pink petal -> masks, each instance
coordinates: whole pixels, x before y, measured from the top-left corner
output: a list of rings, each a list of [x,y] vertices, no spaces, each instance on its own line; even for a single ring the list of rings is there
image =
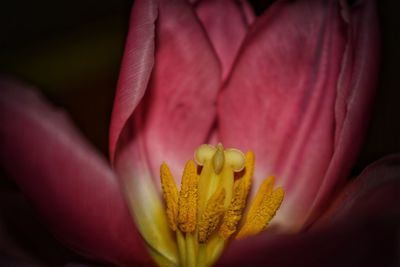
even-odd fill
[[[134,142],[143,142],[142,146],[143,158],[148,160],[153,177],[158,181],[159,167],[163,161],[167,162],[175,174],[180,173],[185,162],[192,157],[195,148],[206,141],[216,117],[216,97],[220,84],[220,71],[218,61],[208,41],[205,33],[188,2],[181,0],[160,2],[156,31],[156,43],[155,64],[150,82],[144,98],[133,116],[134,120],[128,127],[133,126],[134,136],[142,136],[141,141],[135,139]],[[131,141],[128,137],[127,141]]]
[[[244,14],[247,24],[250,25],[255,21],[256,17],[255,13],[254,12],[253,7],[249,4],[247,0],[239,0],[238,3],[241,6],[243,14]]]
[[[241,45],[247,32],[248,28],[254,17],[251,8],[246,1],[220,0],[222,1],[208,0],[204,0],[199,2],[196,8],[196,12],[203,25],[222,64],[222,76],[224,80],[228,75]]]
[[[51,228],[52,232],[69,246],[91,257],[117,263],[127,263],[144,262],[148,259],[140,238],[130,217],[124,202],[115,176],[108,166],[106,162],[85,140],[75,129],[63,113],[51,107],[29,87],[21,83],[1,80],[0,85],[1,91],[0,102],[1,125],[0,130],[0,161],[9,175],[29,198]]]
[[[229,247],[216,266],[250,266],[288,267],[297,266],[317,267],[324,266],[328,267],[377,266],[397,266],[398,262],[398,242],[397,238],[399,220],[381,219],[372,219],[368,221],[354,221],[349,217],[347,222],[342,221],[335,225],[330,225],[321,229],[297,235],[284,235],[270,236],[266,234],[234,243]]]
[[[335,135],[335,151],[316,199],[313,205],[313,217],[318,216],[319,210],[323,209],[329,201],[335,188],[341,185],[347,176],[352,165],[356,159],[358,151],[362,144],[364,134],[367,127],[374,98],[379,64],[379,39],[375,1],[362,1],[357,5],[352,8],[344,7],[342,11],[348,13],[344,16],[349,16],[351,20],[350,37],[354,41],[348,43],[346,52],[347,54],[343,62],[343,67],[339,81],[335,107],[336,124]]]
[[[319,193],[320,200],[330,194],[334,187],[345,178],[358,150],[363,129],[372,97],[376,73],[377,50],[376,41],[376,20],[372,1],[364,1],[354,6],[352,10],[346,10],[336,1],[303,1],[294,2],[278,1],[256,22],[235,65],[230,79],[220,98],[219,107],[221,138],[226,146],[238,147],[244,150],[253,149],[256,154],[256,186],[268,175],[276,175],[278,185],[283,186],[286,192],[286,197],[280,210],[274,221],[284,227],[295,229],[301,227],[307,218],[313,204],[318,212],[324,202],[313,203]],[[355,135],[359,139],[354,142]]]
[[[318,226],[328,223],[334,223],[348,217],[359,218],[379,217],[383,216],[390,217],[398,216],[400,224],[400,210],[398,204],[400,201],[400,154],[394,154],[375,162],[369,166],[355,179],[344,188],[336,198],[327,211],[315,224]]]
[[[220,266],[228,266],[233,262],[239,266],[265,266],[266,262],[270,267],[279,266],[379,266],[398,266],[398,235],[400,228],[400,211],[398,203],[400,202],[400,153],[382,159],[366,168],[363,173],[344,189],[328,213],[308,232],[295,235],[273,235],[266,233],[257,237],[233,243],[221,260]]]
[[[154,63],[154,55],[155,21],[157,18],[157,6],[155,0],[137,0],[132,9],[129,31],[125,47],[124,57],[121,66],[121,70],[116,93],[113,110],[110,129],[110,157],[113,162],[121,133],[127,121],[142,98],[147,87],[148,83]]]

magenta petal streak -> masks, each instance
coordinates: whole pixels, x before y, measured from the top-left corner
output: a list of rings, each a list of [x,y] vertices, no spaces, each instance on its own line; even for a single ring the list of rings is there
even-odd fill
[[[110,129],[110,156],[113,163],[115,155],[120,137],[122,131],[137,105],[144,95],[154,63],[154,48],[155,28],[154,24],[157,17],[157,8],[156,1],[150,0],[137,0],[132,10],[128,36],[126,42],[124,55],[121,67],[120,74],[114,104]]]
[[[230,71],[239,49],[246,35],[249,26],[253,20],[254,16],[251,9],[245,1],[240,2],[231,0],[224,0],[220,1],[210,0],[202,0],[196,7],[196,12],[203,25],[218,56],[222,65],[223,79],[227,77]]]
[[[90,257],[116,263],[142,263],[148,260],[140,237],[135,227],[123,200],[117,180],[107,163],[76,131],[63,113],[49,106],[32,90],[23,84],[2,80],[0,84],[0,110],[2,127],[0,129],[0,160],[9,176],[14,179],[21,189],[29,198],[51,228],[52,232],[69,246]]]
[[[351,9],[344,8],[343,13],[349,20],[349,36],[350,40],[347,45],[341,74],[339,79],[337,93],[335,108],[336,123],[335,142],[335,152],[325,175],[323,183],[319,192],[313,204],[313,217],[317,215],[318,210],[322,208],[328,203],[328,199],[332,196],[333,190],[342,185],[352,165],[355,160],[363,140],[363,133],[366,129],[375,92],[379,63],[379,38],[378,30],[376,8],[374,1],[361,1],[360,4]],[[311,217],[310,222],[315,218]]]
[[[155,64],[144,98],[132,116],[132,121],[126,125],[126,130],[131,130],[127,141],[137,142],[133,146],[142,148],[140,157],[147,160],[152,176],[156,180],[158,186],[159,167],[163,161],[167,161],[178,181],[184,162],[193,156],[193,152],[198,145],[205,142],[209,135],[216,116],[216,97],[221,81],[220,66],[215,53],[202,27],[189,3],[182,0],[174,1],[160,1],[159,8],[159,14],[156,25]]]
[[[276,175],[278,185],[285,187],[286,195],[283,205],[274,221],[285,228],[297,229],[303,225],[310,214],[312,205],[318,210],[323,203],[314,203],[317,195],[321,201],[332,192],[333,188],[345,178],[360,144],[356,142],[353,147],[344,147],[357,136],[361,135],[369,106],[376,76],[376,46],[374,42],[376,18],[371,10],[373,6],[373,1],[364,1],[353,10],[340,6],[338,1],[292,1],[279,1],[256,21],[248,36],[233,68],[231,76],[219,99],[220,136],[226,146],[237,146],[243,150],[254,149],[256,156],[256,186],[268,175]],[[365,21],[361,25],[356,22]],[[355,126],[350,128],[349,122]],[[356,64],[359,68],[353,68]]]

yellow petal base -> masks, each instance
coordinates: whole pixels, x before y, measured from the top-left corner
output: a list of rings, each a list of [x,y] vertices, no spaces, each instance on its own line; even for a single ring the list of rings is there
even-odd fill
[[[164,199],[165,219],[160,220],[160,215],[154,219],[154,225],[167,224],[172,233],[174,242],[168,242],[168,248],[160,247],[160,251],[177,251],[174,259],[163,261],[162,256],[154,252],[154,245],[152,256],[159,266],[201,267],[212,266],[218,259],[227,244],[236,239],[241,239],[258,234],[265,230],[279,208],[284,198],[284,191],[281,187],[274,190],[274,177],[270,176],[263,182],[248,209],[246,209],[247,199],[251,186],[255,161],[254,153],[250,151],[245,155],[238,149],[224,149],[220,143],[216,147],[209,145],[201,145],[195,152],[194,160],[189,160],[184,169],[180,190],[178,190],[173,177],[167,165],[163,163],[160,169],[161,182]],[[145,237],[150,233],[141,233]],[[150,244],[155,242],[145,240]]]

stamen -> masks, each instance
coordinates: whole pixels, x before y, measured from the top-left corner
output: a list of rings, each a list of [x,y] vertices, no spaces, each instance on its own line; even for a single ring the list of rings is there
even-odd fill
[[[173,177],[167,165],[163,163],[160,168],[160,174],[163,193],[164,199],[166,204],[166,208],[167,220],[169,227],[174,231],[176,231],[177,227],[178,205],[178,191]]]
[[[265,229],[270,221],[275,215],[281,204],[284,196],[284,192],[282,188],[278,188],[274,191],[272,191],[274,183],[274,177],[270,176],[263,182],[258,191],[251,205],[244,224],[237,235],[235,239],[241,239],[248,236],[255,235],[259,233]]]
[[[245,173],[243,177],[235,181],[233,191],[234,191],[232,200],[229,206],[224,215],[223,220],[221,226],[219,230],[219,235],[226,241],[232,234],[236,232],[238,223],[241,220],[243,211],[246,205],[246,201],[247,197],[251,184],[251,180],[253,175],[254,169],[254,153],[251,151],[249,151],[246,156],[246,162]]]
[[[198,194],[198,180],[197,169],[196,165],[193,160],[189,160],[186,165],[184,171],[182,178],[181,187],[179,195],[179,208],[177,221],[178,223],[179,229],[183,232],[189,233],[194,231],[196,227],[197,206]]]
[[[198,227],[199,229],[199,242],[204,243],[208,240],[209,236],[214,232],[218,225],[223,214],[224,210],[225,189],[221,188],[214,193],[208,201],[205,210],[200,219]]]
[[[210,145],[202,145],[195,151],[194,160],[189,160],[185,165],[179,193],[169,167],[164,163],[160,166],[160,172],[162,188],[165,203],[166,213],[161,216],[154,216],[156,224],[161,224],[166,230],[166,236],[171,239],[173,245],[164,243],[157,247],[152,245],[150,251],[156,262],[162,262],[159,257],[163,259],[165,253],[160,256],[156,253],[172,250],[174,266],[187,267],[193,266],[202,267],[213,265],[218,259],[226,246],[230,243],[232,235],[237,239],[257,234],[264,230],[282,203],[284,192],[282,188],[273,189],[274,183],[274,177],[267,178],[260,187],[246,215],[244,215],[247,199],[250,189],[254,172],[255,158],[254,154],[251,150],[245,156],[240,150],[232,148],[224,149],[221,143],[215,147]],[[155,244],[154,232],[148,231],[143,227],[146,240],[149,244]],[[176,234],[170,235],[169,228]],[[202,167],[199,175],[198,166]],[[148,225],[148,222],[143,222],[142,225]],[[171,266],[163,263],[159,265]],[[244,225],[238,230],[240,224]]]

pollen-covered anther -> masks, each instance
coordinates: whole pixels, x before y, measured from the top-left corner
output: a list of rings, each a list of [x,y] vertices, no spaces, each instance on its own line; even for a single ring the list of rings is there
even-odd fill
[[[218,234],[226,241],[231,235],[237,231],[237,226],[242,217],[242,214],[245,207],[248,194],[251,185],[251,181],[254,171],[254,164],[255,160],[253,151],[249,151],[246,155],[246,159],[245,172],[243,177],[235,181],[233,191],[233,197],[229,206],[225,213]]]
[[[247,215],[243,226],[240,230],[235,239],[241,239],[245,237],[255,235],[261,232],[266,228],[280,206],[283,200],[284,196],[284,192],[282,188],[278,188],[273,191],[274,177],[270,176],[263,182],[258,191],[251,205]]]
[[[196,227],[197,215],[198,188],[198,182],[197,167],[193,160],[189,160],[186,165],[184,171],[182,178],[181,187],[179,194],[178,211],[178,216],[177,220],[179,229],[183,232],[189,233],[194,231]]]
[[[205,209],[200,219],[198,227],[199,235],[198,233],[199,243],[205,243],[213,232],[214,232],[219,224],[221,217],[224,213],[224,209],[225,189],[221,188],[214,193],[208,201]]]
[[[170,228],[174,231],[176,231],[177,227],[178,205],[178,191],[176,187],[175,181],[167,165],[163,163],[160,168],[160,173],[162,189],[165,202],[166,206],[166,212],[168,224]]]

